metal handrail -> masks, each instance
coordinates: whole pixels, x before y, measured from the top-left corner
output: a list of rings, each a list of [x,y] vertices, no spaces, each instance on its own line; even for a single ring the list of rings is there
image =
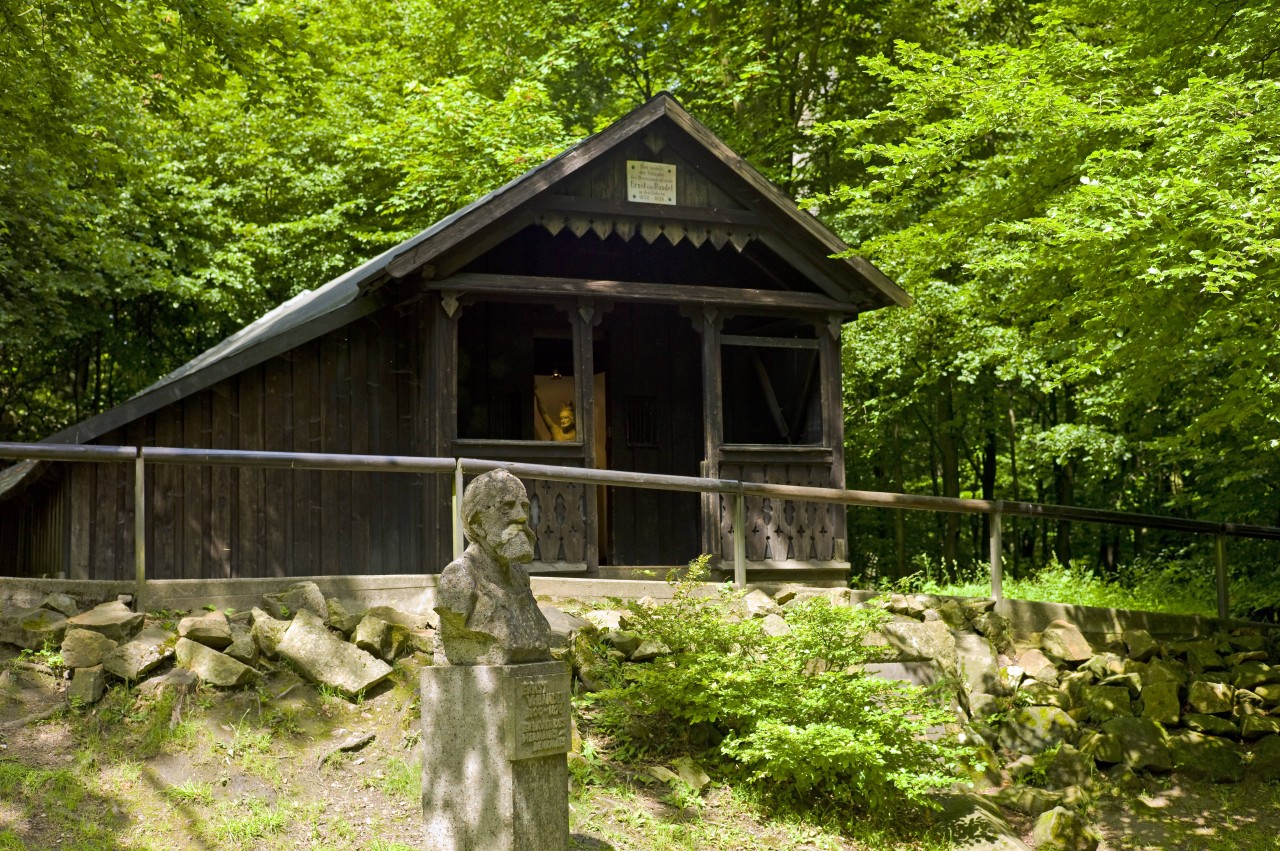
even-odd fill
[[[1227,617],[1228,601],[1225,539],[1232,537],[1280,540],[1280,527],[1230,523],[1029,502],[943,497],[606,470],[469,458],[207,449],[0,442],[0,459],[102,463],[135,462],[135,569],[140,597],[145,586],[145,464],[224,466],[326,471],[452,474],[454,478],[454,550],[460,552],[462,537],[457,508],[463,474],[477,474],[500,468],[517,476],[572,483],[726,495],[734,498],[734,584],[745,585],[745,497],[754,496],[867,507],[990,515],[991,596],[1002,599],[1001,519],[1005,516],[1099,523],[1216,535],[1215,557],[1219,617]]]

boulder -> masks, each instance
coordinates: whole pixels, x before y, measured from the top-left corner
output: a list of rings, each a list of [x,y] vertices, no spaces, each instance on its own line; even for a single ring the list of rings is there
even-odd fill
[[[179,638],[175,648],[178,665],[192,671],[204,682],[220,687],[232,687],[241,686],[260,679],[260,674],[252,668],[218,651],[186,638]]]
[[[538,603],[539,608],[548,622],[550,628],[549,641],[551,647],[566,647],[569,639],[573,632],[590,624],[585,619],[565,612],[549,603]]]
[[[990,797],[1000,805],[1024,815],[1034,817],[1062,804],[1062,793],[1042,788],[1016,783],[998,791]]]
[[[1238,632],[1228,637],[1228,642],[1231,646],[1233,650],[1242,651],[1256,651],[1265,650],[1266,646],[1266,640],[1264,636],[1255,632]]]
[[[1185,665],[1176,660],[1166,659],[1154,659],[1147,666],[1144,682],[1148,684],[1159,682],[1173,682],[1180,686],[1185,686],[1189,680],[1189,674]]]
[[[1123,674],[1125,669],[1125,659],[1116,653],[1104,652],[1095,655],[1079,666],[1078,670],[1087,672],[1093,675],[1095,679],[1100,680],[1116,675]]]
[[[421,629],[432,625],[430,616],[423,614],[416,614],[404,611],[390,606],[380,605],[371,607],[365,612],[366,616],[371,614],[391,624],[399,624],[410,629]]]
[[[183,668],[173,668],[163,674],[148,678],[137,685],[136,690],[139,694],[160,694],[169,689],[174,689],[180,693],[191,692],[199,682],[199,678],[193,671]]]
[[[278,646],[289,626],[289,621],[275,619],[262,609],[254,608],[252,612],[253,622],[251,629],[251,635],[263,655],[270,659],[276,658]]]
[[[399,623],[390,623],[371,613],[367,613],[355,630],[352,642],[360,649],[389,662],[393,662],[407,650],[409,638],[409,628]]]
[[[1280,718],[1270,717],[1254,714],[1244,716],[1241,722],[1240,735],[1246,739],[1251,739],[1280,734]]]
[[[1142,692],[1143,708],[1142,717],[1166,726],[1174,726],[1179,722],[1180,714],[1180,707],[1178,687],[1175,683],[1165,682],[1160,682],[1146,686]]]
[[[771,637],[780,637],[790,634],[791,630],[790,626],[781,615],[770,613],[761,620],[761,630],[764,635]]]
[[[950,629],[941,621],[927,622],[888,623],[881,626],[879,632],[882,641],[891,650],[884,660],[901,662],[920,661],[934,661],[947,673],[957,672],[957,654],[955,640]],[[869,636],[868,643],[877,643],[874,637]]]
[[[60,645],[70,624],[69,620],[59,613],[49,609],[36,607],[28,609],[21,608],[10,611],[0,616],[0,643],[6,643],[30,650],[42,650],[46,645],[55,646]]]
[[[969,619],[960,603],[953,599],[943,600],[936,610],[941,620],[954,630],[967,630],[969,626]]]
[[[305,609],[297,612],[276,649],[279,656],[290,661],[306,676],[314,682],[331,687],[349,696],[354,696],[384,680],[391,672],[391,667],[381,660],[333,635],[325,626],[321,618]]]
[[[1081,703],[1086,719],[1101,723],[1116,717],[1133,716],[1128,688],[1116,686],[1091,685],[1081,688]]]
[[[262,608],[277,619],[288,619],[298,612],[306,610],[322,621],[329,616],[328,604],[323,594],[315,583],[310,581],[301,581],[292,584],[282,591],[264,595]]]
[[[661,656],[669,655],[671,651],[664,643],[648,640],[644,640],[630,656],[629,659],[633,662],[643,662],[650,661]]]
[[[1018,691],[1018,700],[1025,705],[1034,706],[1053,706],[1069,711],[1072,707],[1070,695],[1063,689],[1047,685],[1040,682],[1031,682]]]
[[[989,611],[972,617],[971,622],[974,630],[988,639],[997,652],[1008,655],[1013,655],[1014,646],[1012,624],[1008,619],[994,612]]]
[[[1225,669],[1225,663],[1215,648],[1214,642],[1206,641],[1191,642],[1186,649],[1186,657],[1188,668],[1194,675],[1207,671]]]
[[[607,610],[591,610],[584,614],[583,618],[602,632],[622,630],[622,621],[628,613],[624,611],[611,609]]]
[[[1190,684],[1188,695],[1188,704],[1195,713],[1213,715],[1231,713],[1234,707],[1234,688],[1226,684],[1196,680]]]
[[[1067,621],[1059,619],[1052,622],[1046,627],[1041,636],[1041,649],[1048,655],[1067,662],[1084,662],[1094,655],[1093,649],[1078,628]]]
[[[227,655],[247,665],[256,665],[259,653],[259,649],[252,636],[251,628],[245,624],[237,623],[231,623],[231,630],[232,642],[223,650]]]
[[[993,804],[981,796],[971,793],[956,792],[937,796],[941,811],[937,818],[939,830],[949,837],[949,847],[954,851],[1030,851]]]
[[[1239,652],[1229,655],[1224,658],[1224,663],[1228,669],[1233,669],[1248,662],[1266,662],[1270,656],[1265,650]]]
[[[173,644],[174,634],[159,627],[148,627],[140,632],[130,640],[118,646],[104,657],[104,667],[107,672],[127,681],[137,681],[174,655]]]
[[[998,695],[1005,694],[1004,682],[1001,677],[999,663],[995,649],[986,637],[973,633],[965,632],[956,634],[953,638],[957,657],[958,672],[967,691]]]
[[[1109,676],[1100,680],[1098,685],[1108,687],[1120,687],[1126,689],[1131,699],[1137,699],[1142,691],[1142,677],[1137,673],[1130,672]]]
[[[1280,780],[1280,735],[1272,735],[1262,739],[1257,743],[1248,772],[1251,779],[1266,782]]]
[[[609,665],[605,660],[601,659],[595,648],[594,634],[587,630],[580,630],[573,635],[570,641],[567,655],[576,676],[583,690],[589,692],[599,691],[607,687],[611,677]]]
[[[1075,721],[1064,711],[1056,707],[1031,706],[1014,708],[999,730],[999,744],[1006,749],[1023,753],[1040,753],[1049,748],[1067,741],[1075,735],[1077,728]]]
[[[349,637],[355,630],[364,616],[365,611],[351,611],[343,601],[335,597],[326,598],[327,620],[328,625]]]
[[[1125,630],[1122,637],[1127,649],[1129,658],[1138,662],[1146,662],[1160,654],[1161,649],[1159,645],[1147,630],[1139,629]]]
[[[1052,754],[1044,768],[1045,783],[1051,788],[1062,789],[1069,787],[1082,787],[1092,783],[1094,760],[1070,745],[1064,743]]]
[[[145,619],[143,613],[135,613],[119,601],[111,601],[97,606],[68,620],[68,627],[77,627],[97,632],[117,642],[126,642],[140,631]]]
[[[1059,681],[1058,670],[1052,661],[1039,649],[1030,649],[1018,655],[1018,664],[1024,671],[1026,675],[1038,681],[1055,687]]]
[[[630,657],[640,647],[642,640],[638,635],[629,631],[608,631],[600,638],[604,643],[620,652],[626,657]]]
[[[1190,730],[1215,736],[1238,736],[1239,732],[1237,725],[1230,719],[1217,716],[1194,713],[1190,713],[1182,717],[1183,724]]]
[[[1136,770],[1143,769],[1162,772],[1172,770],[1173,763],[1163,734],[1158,725],[1149,720],[1131,717],[1116,717],[1102,724],[1103,731],[1118,748],[1120,759],[1105,761],[1123,762]]]
[[[1237,688],[1252,689],[1259,685],[1271,683],[1280,683],[1280,667],[1273,667],[1259,661],[1248,661],[1234,667],[1232,671],[1232,682]]]
[[[1271,707],[1280,706],[1280,684],[1274,683],[1266,683],[1255,686],[1252,690],[1260,699],[1264,704]]]
[[[779,612],[779,605],[767,594],[759,589],[753,589],[734,604],[733,608],[739,609],[744,615],[755,618],[762,618],[768,614]]]
[[[1033,840],[1038,851],[1095,851],[1101,840],[1100,835],[1079,812],[1062,807],[1057,807],[1040,815],[1035,824],[1033,831]]]
[[[69,618],[79,614],[79,609],[75,598],[65,593],[51,593],[44,596],[37,607],[48,609]]]
[[[700,791],[710,783],[710,778],[700,765],[689,756],[683,756],[676,759],[673,764],[679,779],[695,790]]]
[[[77,667],[67,691],[67,698],[72,704],[87,705],[95,703],[105,695],[106,685],[105,675],[102,665]]]
[[[101,665],[106,655],[117,647],[117,642],[96,632],[79,628],[71,628],[65,633],[61,647],[61,654],[64,666],[72,669],[87,668]]]
[[[1183,730],[1169,736],[1169,748],[1175,768],[1178,773],[1218,783],[1232,783],[1242,781],[1244,774],[1244,764],[1241,756],[1230,741],[1188,730]]]
[[[178,635],[216,650],[223,650],[231,644],[232,638],[230,625],[225,615],[219,611],[214,611],[198,616],[184,617],[178,624]]]

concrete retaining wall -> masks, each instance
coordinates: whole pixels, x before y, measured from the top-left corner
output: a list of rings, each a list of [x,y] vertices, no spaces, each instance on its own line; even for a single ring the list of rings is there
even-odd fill
[[[245,611],[259,604],[263,595],[281,590],[298,581],[314,581],[325,595],[356,601],[365,606],[389,605],[412,614],[426,614],[434,609],[436,574],[407,575],[351,576],[308,576],[244,579],[151,580],[147,582],[145,608],[150,609],[190,610],[208,605]],[[119,581],[0,578],[0,599],[9,599],[22,606],[35,606],[48,593],[63,593],[71,595],[83,609],[135,591],[135,582]]]

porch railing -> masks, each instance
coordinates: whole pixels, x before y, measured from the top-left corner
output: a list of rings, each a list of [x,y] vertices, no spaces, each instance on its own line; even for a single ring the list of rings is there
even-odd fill
[[[990,565],[991,597],[1002,600],[1002,521],[1005,516],[1159,529],[1215,536],[1215,563],[1218,617],[1227,618],[1229,599],[1226,542],[1230,537],[1280,540],[1280,527],[1229,523],[1028,502],[955,498],[604,470],[466,458],[310,453],[156,447],[78,445],[0,442],[0,459],[98,463],[132,463],[134,472],[134,554],[138,601],[145,599],[146,583],[145,531],[147,519],[145,481],[147,465],[194,465],[327,471],[453,475],[452,543],[455,556],[462,552],[464,541],[457,505],[465,476],[502,468],[520,477],[596,485],[724,495],[734,499],[734,583],[740,587],[746,584],[745,502],[747,495],[843,505],[986,515],[990,517]]]

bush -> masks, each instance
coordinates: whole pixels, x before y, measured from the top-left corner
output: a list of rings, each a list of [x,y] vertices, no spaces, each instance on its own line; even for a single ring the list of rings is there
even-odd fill
[[[705,573],[705,558],[694,562],[687,577],[677,581],[672,601],[656,606],[630,605],[631,630],[666,645],[673,652],[648,664],[627,665],[620,684],[600,694],[600,721],[607,730],[632,738],[643,736],[659,748],[684,739],[690,725],[712,723],[723,736],[717,751],[776,803],[815,805],[829,803],[854,812],[883,816],[909,806],[928,806],[927,792],[952,784],[971,751],[950,732],[957,719],[946,707],[947,699],[922,689],[868,675],[860,666],[874,654],[862,641],[887,616],[878,609],[835,606],[820,598],[804,602],[787,613],[791,634],[774,638],[762,634],[760,620],[729,617],[736,596],[732,591],[709,597],[699,581]]]

